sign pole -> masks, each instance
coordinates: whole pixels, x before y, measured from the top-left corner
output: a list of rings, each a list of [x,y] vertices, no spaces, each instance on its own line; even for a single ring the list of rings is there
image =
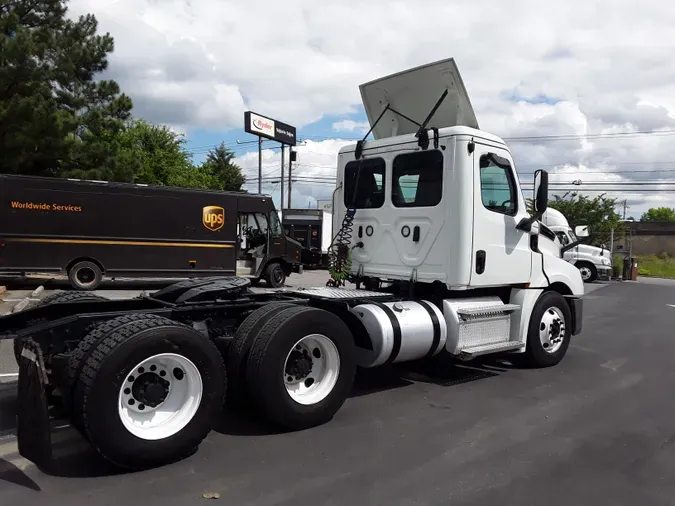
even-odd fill
[[[290,151],[289,158],[288,191],[288,209],[292,209],[292,172],[293,152],[291,147]]]
[[[284,143],[281,143],[281,187],[280,192],[281,190],[280,203],[280,209],[283,210],[284,204],[284,164],[285,166],[284,159],[285,147]]]
[[[261,136],[259,136],[258,145],[258,194],[262,194],[262,143],[263,141]]]

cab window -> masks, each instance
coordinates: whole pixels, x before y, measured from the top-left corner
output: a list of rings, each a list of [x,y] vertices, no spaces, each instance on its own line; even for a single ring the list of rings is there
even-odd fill
[[[443,183],[443,157],[442,152],[435,150],[398,155],[393,161],[392,176],[392,204],[396,207],[432,207],[441,203]]]
[[[381,158],[366,158],[368,159],[355,160],[347,163],[345,168],[344,203],[346,207],[353,207],[357,209],[368,209],[379,208],[384,204],[385,180],[385,161]]]
[[[485,208],[494,212],[511,216],[515,215],[517,210],[517,200],[516,187],[510,162],[505,158],[499,156],[493,153],[489,153],[481,156],[479,164],[482,202]]]
[[[270,233],[272,237],[279,237],[284,236],[283,231],[276,211],[270,211],[269,217]]]
[[[567,235],[562,231],[559,232],[558,231],[556,235],[557,235],[559,240],[563,247],[569,244],[569,239]]]

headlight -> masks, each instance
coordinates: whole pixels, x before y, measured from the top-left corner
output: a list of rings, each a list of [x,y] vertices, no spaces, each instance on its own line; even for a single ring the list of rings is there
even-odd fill
[[[610,265],[610,263],[609,259],[603,257],[601,260],[603,265]]]

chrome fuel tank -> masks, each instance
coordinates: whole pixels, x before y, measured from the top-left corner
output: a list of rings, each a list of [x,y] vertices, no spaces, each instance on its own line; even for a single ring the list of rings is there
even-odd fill
[[[447,330],[444,316],[439,308],[427,301],[403,301],[386,303],[369,303],[356,306],[350,310],[366,328],[373,350],[357,347],[357,362],[360,367],[374,367],[386,364],[410,361],[435,355],[444,348],[447,338]]]

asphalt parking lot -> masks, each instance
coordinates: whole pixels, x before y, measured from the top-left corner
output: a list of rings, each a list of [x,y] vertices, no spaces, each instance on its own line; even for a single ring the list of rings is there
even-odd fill
[[[145,504],[186,505],[204,502],[203,494],[218,493],[220,502],[233,505],[370,504],[471,505],[672,504],[675,496],[675,407],[669,401],[675,377],[673,366],[675,307],[675,282],[646,280],[635,283],[589,284],[582,334],[574,339],[561,365],[545,370],[518,370],[500,362],[448,367],[412,364],[360,374],[352,396],[331,423],[310,430],[283,434],[272,433],[252,419],[233,413],[224,413],[217,426],[194,456],[176,464],[140,473],[120,474],[98,459],[71,428],[58,428],[54,434],[56,462],[51,469],[39,470],[17,455],[13,432],[16,385],[11,382],[0,385],[0,505],[72,505]],[[325,284],[325,274],[311,273],[310,285]],[[110,291],[106,295],[131,296],[141,290]],[[5,299],[20,299],[23,292],[8,292]],[[0,373],[14,360],[3,358]]]

